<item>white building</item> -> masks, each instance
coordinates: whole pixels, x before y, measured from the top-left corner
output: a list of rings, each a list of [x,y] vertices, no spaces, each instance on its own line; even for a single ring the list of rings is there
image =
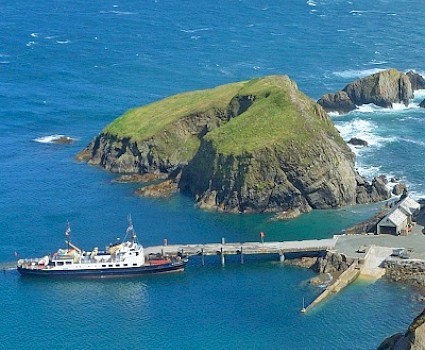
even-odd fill
[[[388,214],[378,223],[377,228],[377,234],[383,234],[404,235],[408,234],[413,226],[413,222],[412,218],[420,209],[420,204],[411,198],[407,197],[402,200],[396,204],[392,211]]]

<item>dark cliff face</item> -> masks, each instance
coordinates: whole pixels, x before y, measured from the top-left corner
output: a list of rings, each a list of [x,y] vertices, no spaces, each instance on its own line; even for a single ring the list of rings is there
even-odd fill
[[[416,317],[410,325],[405,333],[398,333],[386,339],[379,345],[378,350],[421,350],[425,349],[425,309],[421,314]]]
[[[294,83],[286,77],[269,77],[248,82],[250,88],[242,89],[228,101],[227,105],[198,112],[193,110],[176,119],[158,132],[147,137],[118,136],[106,129],[97,137],[78,155],[79,159],[113,172],[128,173],[163,173],[176,183],[180,189],[194,197],[200,207],[233,212],[288,212],[288,218],[313,209],[333,208],[351,204],[382,200],[389,197],[389,192],[376,184],[369,184],[357,174],[354,168],[354,155],[339,135],[323,109],[299,91]],[[241,136],[248,131],[252,139]]]
[[[392,108],[393,103],[402,103],[407,106],[412,98],[414,90],[425,88],[425,81],[422,76],[414,72],[402,73],[394,69],[384,71],[374,74],[350,83],[341,90],[335,93],[324,94],[317,102],[328,112],[336,112],[344,114],[356,109],[356,106],[373,103],[378,106],[388,108]]]

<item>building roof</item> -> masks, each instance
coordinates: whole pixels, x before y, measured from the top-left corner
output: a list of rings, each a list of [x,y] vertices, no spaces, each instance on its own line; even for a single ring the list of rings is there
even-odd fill
[[[399,207],[405,211],[407,215],[412,215],[415,211],[420,209],[420,204],[413,199],[409,197],[407,197],[402,200],[402,201],[398,203],[397,207]]]
[[[397,227],[401,225],[407,218],[408,217],[406,213],[397,207],[396,209],[395,209],[383,219],[379,222],[379,225],[386,225],[384,224],[390,222]]]

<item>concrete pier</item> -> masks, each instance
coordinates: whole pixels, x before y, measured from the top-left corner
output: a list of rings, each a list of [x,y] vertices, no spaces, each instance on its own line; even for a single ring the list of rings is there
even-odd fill
[[[356,280],[360,273],[359,263],[357,259],[356,261],[352,263],[349,268],[342,273],[336,280],[323,291],[312,303],[305,308],[303,306],[302,312],[305,313],[309,311],[323,301],[329,297],[339,292],[351,283]]]
[[[222,264],[225,262],[225,255],[237,255],[268,254],[278,254],[284,261],[284,253],[295,252],[312,252],[319,251],[334,250],[337,242],[337,237],[327,239],[295,241],[277,242],[265,242],[225,243],[224,238],[221,243],[198,244],[166,245],[149,247],[145,247],[145,254],[154,254],[183,255],[191,256],[202,255],[200,256],[221,255]],[[242,255],[240,260],[243,261]]]

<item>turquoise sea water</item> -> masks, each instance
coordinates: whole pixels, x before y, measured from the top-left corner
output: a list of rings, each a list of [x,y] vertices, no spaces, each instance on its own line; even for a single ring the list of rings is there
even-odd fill
[[[37,256],[56,249],[63,244],[66,220],[70,220],[74,242],[87,250],[113,241],[125,231],[127,214],[131,213],[141,241],[146,245],[160,244],[165,237],[170,243],[217,242],[223,237],[228,241],[258,240],[258,231],[265,231],[267,240],[286,240],[329,237],[346,227],[367,217],[377,206],[361,206],[332,211],[317,211],[288,222],[272,222],[269,215],[230,215],[200,211],[194,207],[191,199],[178,195],[169,200],[140,199],[133,195],[134,186],[111,184],[112,174],[75,162],[74,156],[108,123],[129,108],[151,102],[175,93],[271,74],[288,74],[306,94],[317,100],[325,92],[337,90],[354,79],[387,68],[424,70],[421,52],[424,42],[420,17],[422,4],[419,0],[389,1],[297,1],[280,3],[261,1],[174,2],[170,1],[45,1],[33,2],[4,0],[1,4],[0,39],[0,263],[14,261],[15,250],[22,256]],[[216,258],[210,258],[204,268],[196,258],[192,260],[184,273],[127,280],[89,281],[56,281],[22,278],[14,271],[0,272],[0,349],[36,349],[43,348],[84,349],[94,347],[126,348],[255,349],[374,349],[384,336],[402,330],[423,307],[416,299],[416,291],[382,281],[372,284],[356,283],[308,315],[300,315],[301,299],[312,300],[321,290],[305,284],[314,273],[299,268],[285,267],[268,258],[247,258],[243,266],[234,258],[223,269]],[[401,178],[408,183],[412,194],[420,198],[425,192],[421,156],[425,146],[422,137],[425,112],[418,108],[383,110],[369,106],[347,116],[332,117],[344,138],[356,136],[366,139],[371,147],[356,151],[359,170],[368,177],[382,173]],[[77,139],[72,145],[57,145],[39,142],[53,134],[67,134]]]

